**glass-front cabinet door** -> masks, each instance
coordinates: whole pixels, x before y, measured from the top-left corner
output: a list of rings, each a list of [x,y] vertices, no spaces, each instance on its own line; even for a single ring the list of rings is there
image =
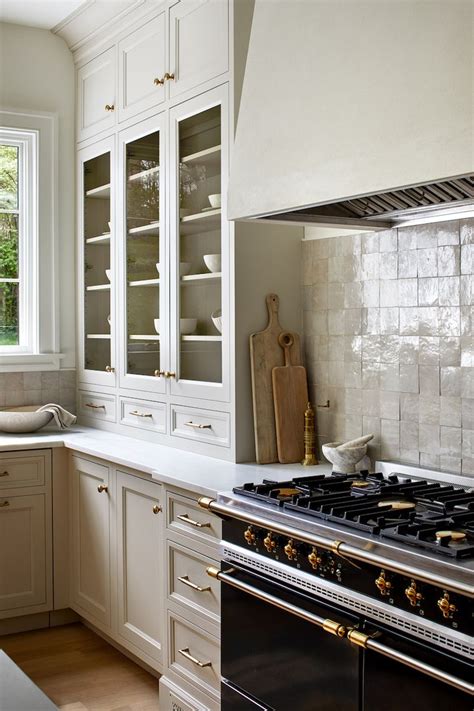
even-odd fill
[[[168,329],[167,294],[168,281],[167,277],[168,263],[166,251],[165,187],[163,117],[155,117],[121,133],[120,138],[120,180],[122,195],[120,202],[123,210],[121,247],[119,259],[122,271],[121,275],[122,313],[120,338],[122,359],[121,366],[121,387],[152,392],[166,392],[165,368],[167,360]]]
[[[226,219],[225,198],[227,186],[228,158],[227,152],[228,136],[227,86],[206,93],[171,110],[170,115],[170,143],[171,147],[170,168],[171,322],[170,329],[171,363],[169,376],[172,394],[217,400],[227,400],[229,379],[229,284],[226,276],[229,272],[229,228]]]
[[[113,175],[113,140],[100,142],[100,146],[92,147],[81,152],[81,159],[79,163],[80,209],[79,215],[80,249],[79,255],[81,288],[83,296],[83,306],[79,315],[82,340],[79,356],[80,366],[80,379],[88,383],[113,386],[115,381],[114,336],[114,270]]]

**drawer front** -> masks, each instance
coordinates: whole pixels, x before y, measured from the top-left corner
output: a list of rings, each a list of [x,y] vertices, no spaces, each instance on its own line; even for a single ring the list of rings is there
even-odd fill
[[[166,433],[166,405],[163,403],[150,403],[145,401],[121,398],[120,401],[120,423],[124,425],[155,431],[161,433]]]
[[[222,526],[221,520],[216,516],[210,512],[203,509],[198,505],[197,501],[180,495],[168,492],[167,507],[167,525],[169,529],[195,538],[206,544],[216,545],[221,540]]]
[[[11,453],[7,455],[0,455],[0,490],[5,489],[38,486],[44,486],[45,482],[45,454],[31,455],[27,456]]]
[[[114,396],[110,395],[98,394],[85,391],[79,393],[79,411],[81,416],[91,419],[116,422],[116,400]]]
[[[168,558],[169,582],[168,597],[188,609],[206,617],[215,623],[220,624],[220,585],[219,581],[208,576],[205,570],[211,565],[219,567],[219,563],[205,556],[190,550],[168,540]]]
[[[160,711],[208,711],[209,707],[205,706],[173,683],[168,678],[161,676],[159,684],[159,695]],[[214,704],[209,700],[213,707],[214,709]]]
[[[171,405],[171,434],[176,437],[180,437],[196,441],[200,441],[220,446],[226,447],[230,447],[230,414],[223,412],[218,412],[175,405]]]
[[[219,694],[220,680],[220,645],[217,639],[209,635],[203,630],[173,614],[169,612],[169,667],[176,673],[195,684],[206,693],[215,697]]]

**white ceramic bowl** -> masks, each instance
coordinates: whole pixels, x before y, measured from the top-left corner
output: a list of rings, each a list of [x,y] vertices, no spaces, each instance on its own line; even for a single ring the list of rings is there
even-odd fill
[[[188,262],[180,262],[180,267],[179,269],[180,277],[188,275],[190,272],[192,267],[192,263]]]
[[[159,275],[160,271],[160,263],[156,263],[156,269]]]
[[[111,222],[110,221],[106,224],[108,224],[109,232],[112,232]]]
[[[37,412],[39,405],[34,406],[29,406],[10,408],[4,409],[0,411],[0,431],[10,433],[28,433],[37,431],[49,423],[53,417],[52,413],[48,412]]]
[[[181,335],[190,335],[194,333],[196,329],[197,325],[197,319],[193,318],[180,318],[180,327]]]
[[[221,254],[208,254],[203,256],[204,263],[210,272],[215,273],[221,272]]]
[[[157,334],[160,334],[160,319],[154,319],[154,327]]]
[[[211,314],[212,322],[213,320],[214,325],[219,332],[220,333],[222,333],[222,314],[221,309],[218,309]]]
[[[209,204],[210,202],[211,207],[216,209],[221,207],[221,194],[213,194],[208,196]]]
[[[111,269],[106,269],[105,272],[106,275],[108,280],[109,280],[110,283],[111,281]]]
[[[111,316],[110,313],[107,317],[107,321],[110,327],[111,323]]]

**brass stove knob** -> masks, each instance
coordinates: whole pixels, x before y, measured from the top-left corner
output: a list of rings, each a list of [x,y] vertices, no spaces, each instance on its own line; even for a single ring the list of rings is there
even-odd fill
[[[313,546],[311,552],[307,557],[308,560],[313,569],[316,570],[321,563],[322,562],[322,558],[318,554],[317,548]]]
[[[409,601],[411,606],[416,606],[417,602],[421,601],[423,599],[423,595],[417,590],[417,585],[415,581],[411,579],[410,586],[405,589],[405,595]]]
[[[450,598],[448,593],[444,593],[444,594],[437,602],[438,607],[441,611],[445,619],[450,619],[457,610],[456,606],[452,603],[449,602]]]
[[[285,545],[284,550],[284,551],[287,556],[289,560],[295,560],[297,556],[297,550],[294,546],[294,544],[293,539],[289,539],[287,544]]]
[[[391,582],[386,579],[384,571],[381,571],[379,575],[375,580],[375,584],[382,596],[386,596],[390,594],[392,587]]]
[[[270,553],[274,552],[274,551],[276,547],[276,542],[271,532],[269,531],[263,541],[265,549]]]
[[[255,544],[256,536],[252,528],[252,526],[249,526],[244,533],[244,538],[249,546],[250,546]]]

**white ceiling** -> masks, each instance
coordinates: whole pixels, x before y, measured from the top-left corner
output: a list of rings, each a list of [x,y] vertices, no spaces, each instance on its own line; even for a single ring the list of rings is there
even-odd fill
[[[82,5],[85,4],[85,0],[0,0],[0,22],[5,22],[42,28],[47,29],[51,29]]]

